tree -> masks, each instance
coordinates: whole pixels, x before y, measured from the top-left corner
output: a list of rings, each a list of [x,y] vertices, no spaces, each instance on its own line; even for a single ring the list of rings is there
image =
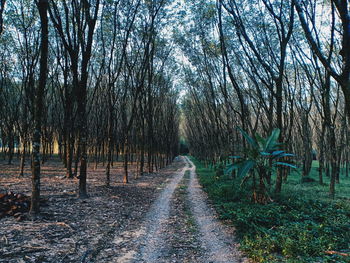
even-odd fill
[[[43,101],[44,97],[47,78],[47,71],[48,49],[48,18],[47,14],[48,8],[48,0],[39,0],[36,2],[40,17],[41,31],[40,58],[40,71],[39,82],[35,93],[34,122],[34,128],[32,144],[32,191],[30,213],[35,214],[39,213],[40,209],[40,148],[41,144],[42,124],[42,119]]]
[[[283,140],[284,133],[283,116],[283,89],[285,73],[285,65],[287,57],[287,47],[293,31],[294,23],[294,4],[292,1],[291,5],[286,1],[280,1],[280,3],[272,2],[268,0],[263,0],[262,3],[266,10],[263,14],[262,19],[275,26],[275,31],[278,36],[277,40],[274,39],[268,34],[269,26],[261,25],[264,33],[261,41],[259,37],[256,33],[258,27],[252,28],[249,33],[245,20],[249,17],[241,15],[243,12],[238,4],[234,1],[220,1],[220,3],[232,17],[239,38],[244,40],[251,51],[261,65],[274,82],[276,89],[272,93],[276,101],[276,122],[277,126],[282,132],[281,140]],[[282,176],[283,169],[278,172],[275,189],[277,193],[281,192],[282,182]],[[258,45],[262,44],[263,43],[267,46],[267,50],[262,49]],[[253,4],[260,10],[260,1]],[[267,55],[270,61],[267,62],[263,57],[266,53],[267,51]],[[269,48],[273,43],[277,43],[274,48]]]
[[[3,14],[5,6],[6,0],[0,0],[0,36],[3,31]]]
[[[77,105],[77,123],[79,155],[80,163],[79,186],[79,196],[83,198],[87,197],[86,181],[87,177],[87,114],[86,110],[87,98],[88,70],[90,61],[93,41],[93,37],[100,4],[99,0],[95,1],[94,8],[89,1],[71,1],[69,5],[66,0],[59,4],[52,0],[49,10],[50,17],[70,58],[71,67],[71,71],[73,79],[74,94]],[[63,14],[61,13],[60,8],[63,8]],[[82,55],[81,59],[78,55]]]
[[[346,0],[332,0],[330,3],[331,8],[330,23],[331,30],[330,39],[326,40],[330,43],[334,43],[336,26],[336,22],[340,22],[340,26],[339,30],[342,38],[341,45],[339,48],[339,55],[342,57],[342,62],[341,69],[337,70],[335,64],[336,57],[338,54],[334,54],[334,44],[331,44],[329,49],[325,50],[319,40],[320,31],[315,28],[315,21],[311,21],[312,28],[310,29],[309,23],[306,18],[310,16],[307,6],[312,4],[315,0],[305,0],[307,1],[294,0],[296,9],[298,13],[300,22],[301,24],[307,40],[313,53],[320,61],[331,77],[337,81],[341,87],[344,96],[348,118],[350,118],[350,17],[349,2]]]

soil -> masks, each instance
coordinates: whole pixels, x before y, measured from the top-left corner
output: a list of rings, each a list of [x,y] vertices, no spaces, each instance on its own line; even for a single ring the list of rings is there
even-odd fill
[[[247,261],[242,256],[238,248],[238,244],[234,237],[234,227],[224,224],[218,220],[214,208],[209,205],[207,196],[198,181],[194,165],[187,157],[187,161],[191,164],[192,168],[190,170],[189,197],[191,208],[200,232],[202,248],[205,253],[205,262],[210,262],[225,263],[229,262],[234,263]]]
[[[122,184],[122,162],[111,170],[111,188],[104,187],[104,170],[102,166],[94,170],[94,164],[90,164],[88,178],[89,199],[80,199],[76,197],[76,191],[78,184],[78,179],[64,179],[64,168],[58,160],[45,163],[42,168],[41,188],[42,198],[46,200],[46,206],[42,207],[40,218],[19,222],[13,217],[6,217],[0,220],[0,262],[16,263],[20,262],[111,262],[107,259],[103,261],[97,260],[102,257],[99,252],[108,248],[109,243],[113,241],[115,235],[123,232],[125,228],[137,228],[157,196],[161,186],[173,172],[177,170],[181,163],[175,161],[173,164],[159,173],[145,174],[135,181],[132,171],[130,177],[130,183],[126,185]],[[27,167],[23,177],[18,177],[18,165],[10,165],[0,164],[0,193],[10,191],[30,195],[31,184],[30,179],[30,171]]]
[[[130,184],[122,184],[122,164],[116,164],[111,171],[111,187],[104,186],[104,169],[102,165],[95,170],[93,164],[89,167],[88,180],[89,199],[78,199],[75,193],[78,183],[78,179],[64,179],[64,169],[58,160],[46,163],[42,170],[42,196],[45,201],[39,218],[28,219],[19,222],[13,217],[6,217],[0,220],[0,262],[102,262],[240,262],[244,260],[238,251],[231,227],[222,225],[215,216],[215,212],[207,203],[207,198],[199,185],[194,171],[195,167],[186,157],[177,157],[173,164],[157,173],[146,174],[135,180],[131,169]],[[17,177],[18,165],[9,166],[0,163],[0,193],[10,191],[30,195],[30,172],[27,168],[24,177]]]

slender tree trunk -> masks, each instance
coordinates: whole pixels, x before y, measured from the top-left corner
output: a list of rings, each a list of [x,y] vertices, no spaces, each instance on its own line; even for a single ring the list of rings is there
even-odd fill
[[[280,129],[281,133],[280,139],[282,143],[284,138],[283,123],[282,113],[283,107],[283,103],[282,105],[283,100],[282,96],[283,88],[283,84],[282,80],[283,74],[282,76],[281,74],[276,83],[276,107],[277,127]],[[276,193],[280,193],[282,189],[283,175],[284,177],[285,169],[280,167],[277,171],[276,179],[275,190]]]
[[[26,143],[27,142],[23,141],[23,147],[21,155],[20,168],[20,172],[19,176],[22,177],[23,177],[24,173],[25,162],[26,152]]]
[[[325,126],[323,123],[322,128],[321,135],[319,145],[320,143],[320,147],[319,164],[319,182],[322,186],[323,184],[323,175],[324,165],[325,157],[324,148],[325,130]]]
[[[42,119],[43,103],[45,90],[47,77],[47,68],[48,46],[48,19],[47,15],[48,5],[48,0],[37,0],[37,5],[39,12],[41,24],[41,28],[40,67],[39,84],[36,90],[36,94],[34,112],[34,129],[32,145],[32,191],[30,213],[32,214],[36,214],[40,212],[40,157],[41,135],[41,125]]]
[[[74,177],[78,177],[78,169],[79,163],[80,149],[79,142],[78,142],[75,148],[74,153],[74,159],[75,157],[74,164],[74,170],[73,175]],[[76,139],[79,140],[79,139],[80,138]]]
[[[326,177],[330,177],[330,166],[328,160],[326,163]]]
[[[14,136],[11,131],[11,134],[9,135],[8,150],[8,165],[12,165],[12,163],[14,152]]]
[[[106,186],[110,186],[110,169],[112,160],[113,150],[114,145],[113,144],[113,109],[111,105],[110,104],[109,113],[109,119],[108,136],[107,157],[106,176]]]
[[[143,136],[141,144],[140,160],[140,175],[141,177],[144,173],[145,156],[144,143],[144,135],[141,136]]]
[[[338,170],[337,161],[336,141],[335,133],[333,124],[328,127],[329,129],[329,141],[331,152],[331,168],[329,192],[331,197],[334,198],[335,196],[335,186],[337,175]]]
[[[128,154],[129,150],[128,143],[128,139],[125,140],[124,151],[124,172],[123,183],[127,183],[129,182],[128,177]]]
[[[99,162],[98,158],[99,159],[98,155],[99,147],[100,147],[96,142],[96,146],[94,148],[94,158],[95,164],[94,169],[96,170],[98,167],[98,160]]]
[[[3,30],[3,13],[6,1],[7,0],[0,0],[0,35],[2,34]]]
[[[71,139],[71,135],[69,134],[67,134],[66,146],[65,149],[66,147],[65,153],[66,151],[65,161],[66,159],[66,178],[73,178],[72,168],[73,154],[73,145],[72,145],[74,141]]]

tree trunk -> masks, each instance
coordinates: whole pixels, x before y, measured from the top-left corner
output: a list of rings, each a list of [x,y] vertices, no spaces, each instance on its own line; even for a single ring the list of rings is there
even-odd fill
[[[110,186],[110,169],[112,160],[113,150],[114,145],[113,144],[113,116],[112,112],[113,110],[111,107],[109,111],[110,116],[109,119],[108,136],[107,157],[106,176],[106,186]]]
[[[32,191],[30,213],[35,214],[39,213],[40,209],[40,157],[41,135],[41,128],[43,105],[44,96],[47,77],[47,68],[48,46],[48,19],[47,15],[48,5],[48,0],[40,0],[36,3],[39,11],[41,24],[41,28],[40,67],[39,84],[36,90],[36,94],[34,112],[34,129],[32,145]]]
[[[66,148],[65,152],[66,154],[65,158],[66,168],[66,178],[73,178],[72,168],[73,154],[73,141],[70,134],[67,134]]]
[[[8,165],[12,165],[12,163],[14,152],[14,136],[11,131],[11,134],[9,135],[8,148]]]
[[[329,192],[330,195],[333,199],[335,196],[335,186],[338,169],[337,162],[336,142],[334,127],[335,126],[331,125],[328,127],[329,131],[329,141],[331,152],[331,168]]]
[[[6,0],[0,0],[0,35],[2,34],[3,30],[3,13],[5,5]]]
[[[129,182],[128,177],[128,139],[125,140],[124,151],[124,170],[123,183],[127,183]]]
[[[20,168],[20,172],[19,176],[22,177],[23,177],[24,173],[25,162],[26,152],[26,143],[24,140],[22,144],[23,145],[22,154],[21,152]]]
[[[325,147],[324,147],[325,129],[325,125],[323,124],[319,143],[320,145],[320,149],[319,147],[320,152],[319,157],[319,171],[318,169],[319,177],[319,182],[322,186],[323,184],[323,173],[324,167],[325,155],[324,151]]]
[[[280,140],[283,144],[284,135],[282,114],[283,106],[282,102],[283,102],[282,94],[283,90],[283,75],[280,75],[280,76],[276,82],[276,107],[277,127],[281,130]],[[279,168],[277,169],[276,180],[275,189],[275,193],[281,193],[282,187],[283,177],[285,172],[285,168]]]

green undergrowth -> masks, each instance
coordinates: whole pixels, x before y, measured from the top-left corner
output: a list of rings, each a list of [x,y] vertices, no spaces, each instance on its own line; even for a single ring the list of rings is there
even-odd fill
[[[240,241],[242,250],[252,259],[256,262],[346,262],[350,262],[350,257],[326,254],[325,251],[335,251],[350,254],[350,178],[341,177],[342,184],[337,185],[337,198],[333,200],[328,198],[328,179],[325,177],[325,185],[320,185],[316,182],[301,183],[301,176],[297,173],[291,174],[284,185],[282,194],[278,196],[271,195],[273,202],[265,205],[261,205],[250,202],[251,191],[249,190],[250,186],[241,187],[241,179],[233,179],[226,176],[218,177],[213,169],[205,168],[203,164],[192,158],[197,168],[196,170],[201,183],[213,202],[221,218],[231,220],[236,228],[236,234]],[[313,167],[310,177],[317,179],[317,167]]]

